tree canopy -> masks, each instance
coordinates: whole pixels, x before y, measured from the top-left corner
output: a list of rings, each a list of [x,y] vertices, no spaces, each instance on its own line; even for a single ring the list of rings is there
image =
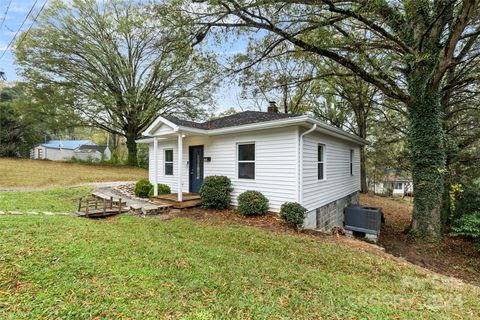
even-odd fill
[[[202,35],[218,28],[235,29],[243,31],[261,30],[267,34],[263,37],[263,50],[258,50],[257,61],[265,59],[278,47],[288,43],[286,53],[294,52],[313,55],[324,58],[354,74],[377,88],[387,97],[405,105],[407,109],[407,134],[410,159],[416,197],[415,198],[411,234],[416,236],[436,239],[441,233],[441,213],[444,184],[446,150],[445,143],[444,114],[441,104],[441,97],[444,90],[460,86],[463,82],[462,77],[446,78],[453,68],[462,73],[465,66],[479,59],[479,43],[480,25],[478,0],[431,1],[427,0],[411,1],[369,1],[295,0],[267,1],[225,0],[205,1],[196,0],[200,5],[180,1],[182,8],[195,18],[199,26],[198,34]]]
[[[213,86],[214,62],[212,58],[193,47],[182,29],[172,29],[162,15],[149,5],[118,0],[99,3],[93,0],[82,0],[70,2],[57,0],[51,2],[41,15],[36,24],[16,47],[15,54],[22,75],[36,86],[54,86],[58,89],[74,93],[73,108],[84,120],[111,133],[125,136],[129,150],[128,163],[133,165],[137,164],[135,139],[139,138],[141,132],[160,114],[174,113],[182,117],[195,117],[209,101]]]

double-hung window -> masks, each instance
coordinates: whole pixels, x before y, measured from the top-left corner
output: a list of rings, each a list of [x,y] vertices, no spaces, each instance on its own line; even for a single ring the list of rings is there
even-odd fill
[[[237,145],[238,172],[238,179],[255,179],[255,143],[242,143]]]
[[[171,149],[167,149],[165,150],[164,151],[164,169],[165,175],[173,175],[173,150]]]
[[[325,178],[325,147],[326,146],[318,144],[317,154],[318,152],[317,158],[318,176],[318,180],[324,180]]]
[[[350,151],[350,175],[352,176],[354,175],[353,166],[354,155],[354,151],[352,148]]]

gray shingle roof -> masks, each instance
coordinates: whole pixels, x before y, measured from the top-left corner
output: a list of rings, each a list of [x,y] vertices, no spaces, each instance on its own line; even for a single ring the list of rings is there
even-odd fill
[[[296,114],[275,113],[269,112],[249,111],[242,112],[227,116],[216,119],[201,123],[185,120],[179,119],[173,116],[165,116],[166,119],[177,125],[182,126],[194,128],[207,130],[224,128],[256,123],[264,122],[283,119],[297,117],[301,116]]]
[[[106,146],[98,145],[82,145],[77,149],[88,152],[89,151],[94,151],[94,150],[99,152],[102,153],[106,150]]]

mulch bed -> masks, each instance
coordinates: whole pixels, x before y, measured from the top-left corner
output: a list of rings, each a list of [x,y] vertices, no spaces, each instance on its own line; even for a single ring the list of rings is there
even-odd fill
[[[464,239],[451,237],[447,235],[438,243],[428,243],[415,241],[408,236],[405,231],[410,224],[412,211],[412,205],[383,197],[371,195],[361,195],[361,202],[365,205],[369,205],[382,208],[386,220],[382,227],[379,240],[379,244],[386,249],[386,252],[405,259],[410,262],[441,274],[456,277],[476,285],[480,285],[480,253],[475,247],[473,243]]]

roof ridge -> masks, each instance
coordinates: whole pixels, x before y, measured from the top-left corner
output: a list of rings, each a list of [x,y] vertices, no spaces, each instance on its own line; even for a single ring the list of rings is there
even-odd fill
[[[184,120],[170,114],[164,117],[177,125],[193,127],[194,128],[207,130],[214,129],[237,126],[248,124],[265,122],[301,116],[298,114],[293,114],[277,113],[252,110],[247,110],[228,115],[215,119],[208,120],[203,122],[197,122],[189,120]]]

